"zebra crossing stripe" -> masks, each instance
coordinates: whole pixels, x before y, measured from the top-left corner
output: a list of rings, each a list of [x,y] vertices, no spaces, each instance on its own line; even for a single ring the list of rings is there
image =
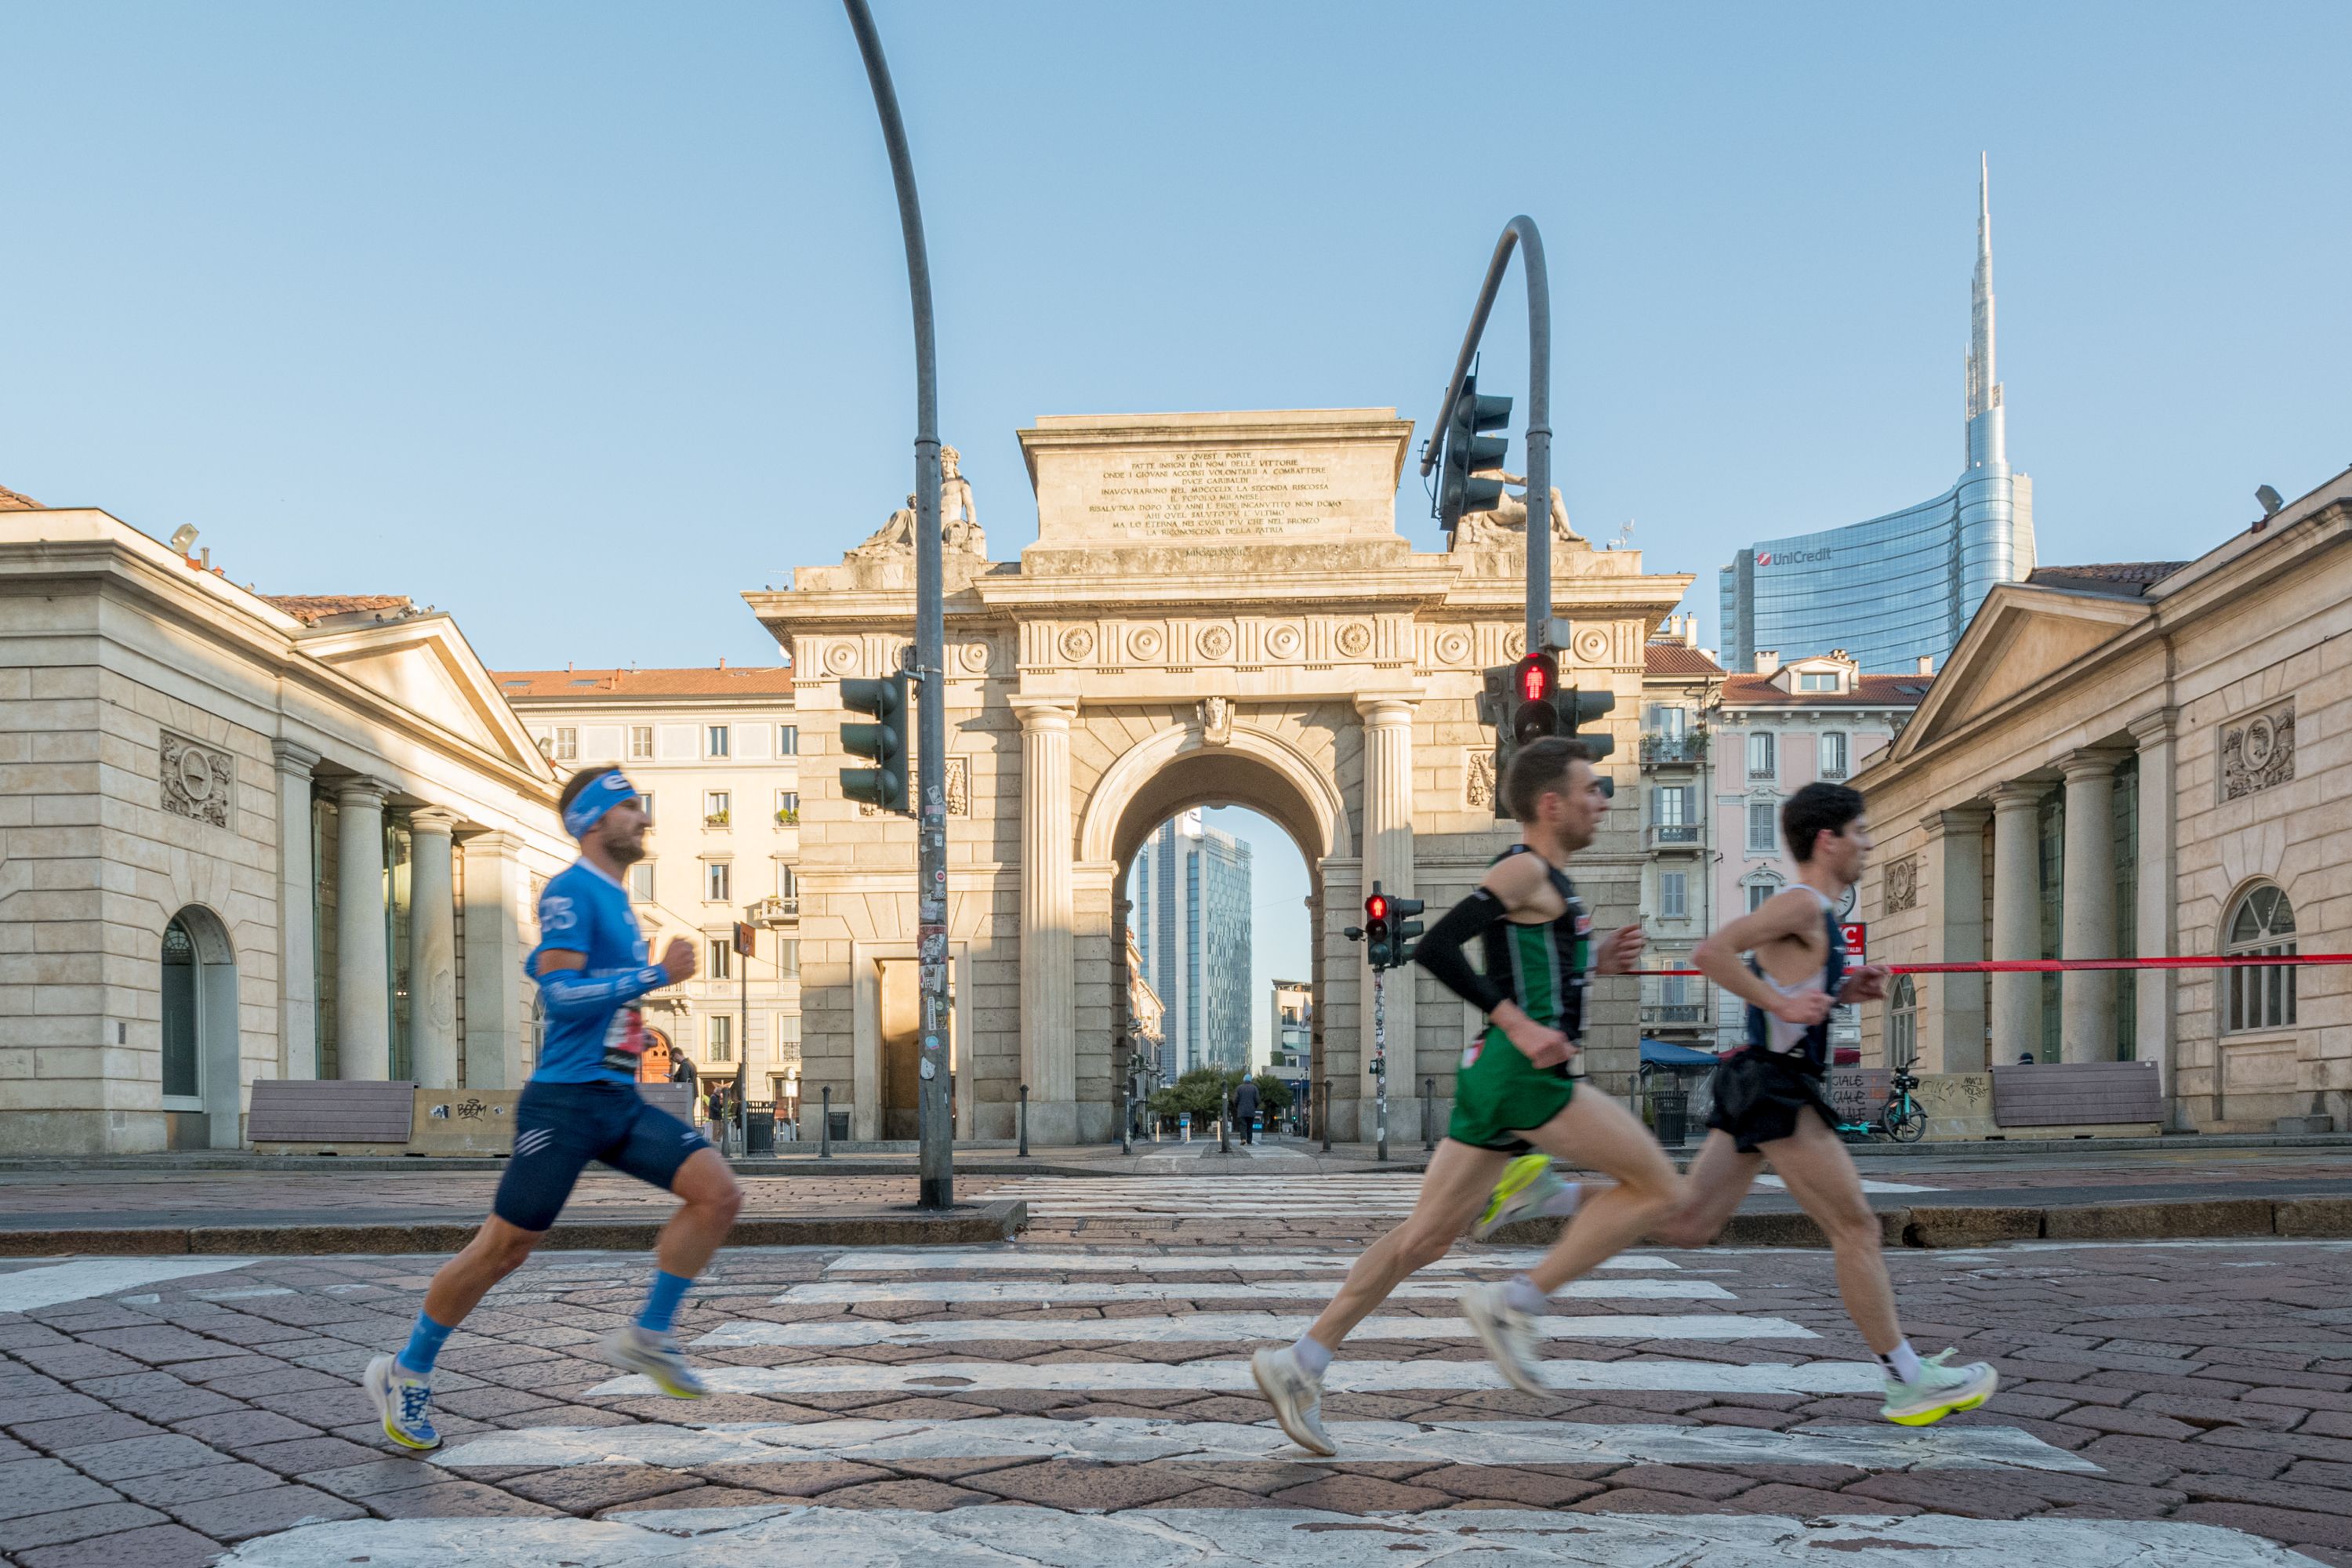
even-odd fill
[[[1864,1194],[1900,1194],[1940,1192],[1948,1189],[1934,1186],[1864,1178],[1860,1184]],[[1785,1190],[1785,1181],[1779,1176],[1767,1173],[1756,1177],[1755,1185]]]
[[[874,1302],[1013,1302],[1088,1303],[1142,1300],[1286,1300],[1328,1299],[1337,1285],[1333,1279],[1306,1278],[1221,1283],[1203,1281],[1081,1281],[971,1279],[907,1280],[823,1280],[790,1284],[772,1300],[774,1304],[855,1305]],[[1554,1299],[1594,1300],[1729,1300],[1732,1293],[1709,1279],[1586,1279],[1569,1282]],[[1462,1280],[1407,1281],[1390,1293],[1392,1299],[1454,1299],[1464,1289]]]
[[[1353,1264],[1349,1253],[1240,1254],[1230,1251],[1215,1253],[1053,1253],[999,1247],[913,1252],[868,1251],[845,1253],[825,1265],[828,1273],[927,1272],[988,1268],[1013,1271],[1173,1273],[1181,1271],[1286,1272],[1318,1269],[1344,1271]],[[1483,1269],[1524,1269],[1542,1257],[1538,1249],[1497,1250],[1490,1253],[1455,1255],[1423,1267],[1423,1273]],[[1651,1255],[1625,1255],[1607,1259],[1599,1268],[1608,1271],[1679,1270],[1680,1263]]]
[[[700,1373],[712,1393],[783,1395],[861,1393],[950,1394],[1006,1390],[1255,1392],[1247,1361],[1217,1359],[1181,1363],[1082,1362],[1035,1364],[976,1361],[882,1363],[829,1362],[769,1366],[705,1366]],[[1798,1364],[1641,1359],[1602,1362],[1555,1358],[1542,1363],[1546,1383],[1559,1392],[1599,1390],[1779,1394],[1880,1394],[1882,1374],[1874,1364],[1829,1361]],[[1414,1361],[1344,1360],[1332,1363],[1323,1383],[1328,1393],[1497,1390],[1509,1386],[1486,1360],[1425,1360]],[[595,1385],[587,1392],[594,1396],[641,1397],[656,1393],[648,1378],[629,1374]]]
[[[30,1268],[0,1274],[0,1312],[26,1312],[98,1297],[108,1296],[185,1277],[241,1268],[255,1261],[249,1258],[105,1258]]]
[[[1177,1316],[1067,1320],[974,1318],[905,1322],[864,1319],[849,1321],[736,1321],[718,1328],[693,1342],[698,1348],[785,1347],[823,1348],[987,1342],[1234,1342],[1295,1339],[1308,1329],[1310,1317],[1264,1312],[1209,1313]],[[1722,1313],[1682,1315],[1547,1315],[1537,1320],[1537,1333],[1546,1339],[1718,1341],[1760,1339],[1817,1339],[1815,1332],[1783,1318]],[[1465,1320],[1457,1316],[1421,1317],[1386,1315],[1368,1318],[1352,1332],[1360,1340],[1469,1340],[1476,1337]]]
[[[848,1419],[806,1423],[736,1423],[700,1427],[661,1426],[537,1427],[481,1435],[430,1458],[445,1468],[642,1466],[689,1468],[719,1464],[787,1464],[984,1458],[1064,1458],[1107,1463],[1282,1461],[1330,1464],[1426,1461],[1489,1466],[1547,1464],[1820,1465],[1876,1470],[2014,1468],[2097,1474],[2099,1466],[2021,1430],[1987,1425],[1927,1428],[1822,1424],[1783,1432],[1732,1426],[1506,1421],[1428,1422],[1335,1421],[1328,1426],[1340,1453],[1328,1460],[1295,1447],[1275,1426],[1133,1417],[1046,1418],[1006,1415],[949,1421]]]
[[[1921,1562],[2035,1562],[2084,1568],[2317,1568],[2312,1559],[2231,1528],[2163,1521],[1847,1516],[1564,1514],[1535,1510],[1453,1510],[1365,1516],[1293,1509],[1149,1509],[1078,1514],[1023,1504],[924,1511],[780,1505],[646,1510],[591,1520],[572,1517],[364,1520],[306,1525],[245,1542],[223,1559],[223,1568],[339,1568],[357,1561],[380,1568],[446,1568],[452,1562],[491,1561],[506,1568],[740,1568],[744,1562],[1114,1563],[1133,1568],[1393,1568],[1403,1552],[1422,1563],[1472,1552],[1498,1552],[1530,1568],[1636,1567],[1704,1562],[1711,1568],[1819,1568],[1827,1561],[1865,1568],[1918,1568]]]

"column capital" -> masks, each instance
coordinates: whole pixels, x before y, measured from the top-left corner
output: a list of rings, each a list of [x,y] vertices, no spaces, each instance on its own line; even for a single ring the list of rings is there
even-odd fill
[[[271,749],[278,771],[285,774],[308,779],[320,760],[320,753],[295,742],[281,739],[272,739]]]
[[[1400,727],[1410,725],[1419,698],[1411,694],[1391,693],[1359,694],[1354,703],[1367,725],[1374,727]]]
[[[2080,749],[2068,754],[2058,763],[2064,781],[2071,787],[2078,784],[2105,781],[2111,782],[2116,767],[2126,753],[2114,747],[2096,746]]]
[[[420,806],[410,812],[410,828],[413,833],[449,836],[464,820],[458,814],[440,807]]]
[[[511,858],[520,849],[523,842],[520,836],[501,830],[488,830],[470,834],[460,841],[459,847],[463,852],[491,854]]]
[[[1016,696],[1010,699],[1010,705],[1019,716],[1024,731],[1067,731],[1077,712],[1077,702],[1069,697]]]
[[[2140,749],[2144,750],[2174,738],[2179,711],[2178,707],[2165,707],[2131,722],[2126,728]]]
[[[335,796],[340,805],[380,810],[394,787],[387,782],[362,774],[353,774],[334,781]]]
[[[1996,786],[1989,795],[1996,813],[2005,814],[2038,808],[2047,791],[2047,785],[2028,783],[2010,782]]]
[[[1991,815],[1991,807],[1979,802],[1967,802],[1956,806],[1927,812],[1919,818],[1920,825],[1932,838],[1956,833],[1979,832]]]

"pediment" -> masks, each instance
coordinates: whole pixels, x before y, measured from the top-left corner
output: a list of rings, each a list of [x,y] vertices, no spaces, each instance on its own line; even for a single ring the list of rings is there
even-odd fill
[[[300,651],[458,741],[537,775],[546,774],[547,765],[478,658],[446,616],[433,616],[390,623],[319,632],[301,638]]]
[[[2050,680],[2063,677],[2148,617],[2154,609],[2145,602],[2005,584],[1988,597],[1897,746],[1902,754],[1915,752]]]

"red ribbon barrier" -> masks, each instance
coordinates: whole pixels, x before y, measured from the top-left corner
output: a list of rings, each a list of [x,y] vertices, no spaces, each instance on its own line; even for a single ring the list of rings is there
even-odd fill
[[[2150,969],[2207,969],[2352,964],[2352,953],[2319,953],[2312,954],[2192,957],[2166,956],[2127,959],[1984,961],[1879,965],[1894,974],[2050,973]],[[1705,977],[1701,970],[1685,968],[1630,972],[1641,975]]]

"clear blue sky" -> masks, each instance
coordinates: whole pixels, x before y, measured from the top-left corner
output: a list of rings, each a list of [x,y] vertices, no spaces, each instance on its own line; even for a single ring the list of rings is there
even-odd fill
[[[1652,568],[1702,574],[1692,605],[1713,634],[1712,571],[1743,541],[1856,520],[1936,494],[1958,471],[1978,154],[1990,151],[2012,459],[2033,475],[2045,560],[2192,555],[2250,518],[2259,481],[2295,495],[2350,460],[2352,125],[2339,107],[2352,7],[2332,5],[1601,5],[878,4],[922,180],[939,292],[944,433],[963,449],[995,553],[1010,555],[1034,530],[1013,430],[1040,413],[1373,404],[1428,418],[1496,228],[1515,210],[1539,220],[1553,257],[1559,477],[1579,525],[1600,538],[1632,518]],[[99,504],[160,536],[191,521],[231,575],[274,592],[400,591],[451,610],[493,666],[772,658],[734,594],[855,543],[909,486],[912,392],[904,277],[886,163],[853,42],[835,5],[89,4],[0,9],[9,129],[0,142],[0,481],[53,504]],[[1490,336],[1489,378],[1518,383],[1521,313],[1507,303]],[[1399,525],[1427,548],[1438,539],[1409,487]]]

